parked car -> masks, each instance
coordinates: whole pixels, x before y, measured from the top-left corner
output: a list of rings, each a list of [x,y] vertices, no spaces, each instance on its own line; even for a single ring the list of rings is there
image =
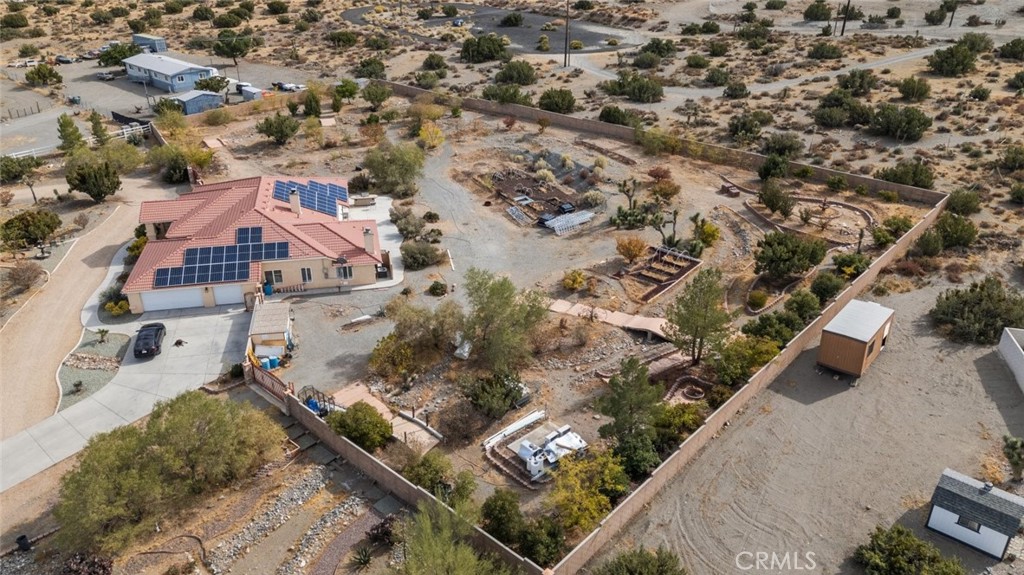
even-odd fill
[[[151,357],[160,354],[162,350],[162,342],[166,333],[166,329],[163,323],[145,324],[138,330],[134,347],[134,358],[141,358]]]
[[[253,86],[248,82],[235,82],[234,87],[237,94],[242,94],[244,88]]]
[[[104,81],[111,81],[115,79],[114,74],[109,72],[101,72],[96,75],[97,79]]]
[[[71,64],[80,61],[80,59],[76,57],[71,57],[64,55],[58,55],[55,59],[56,62],[60,64]]]
[[[287,83],[283,83],[280,88],[282,91],[293,92],[298,92],[306,89],[306,86],[301,84]]]
[[[91,50],[79,56],[84,60],[88,60],[97,59],[99,56],[99,52],[95,50]]]
[[[462,27],[464,24],[464,19],[460,18],[457,18],[453,20],[452,25],[455,27]]]
[[[36,60],[28,60],[24,62],[24,67],[28,67],[30,68],[38,66],[40,62]]]

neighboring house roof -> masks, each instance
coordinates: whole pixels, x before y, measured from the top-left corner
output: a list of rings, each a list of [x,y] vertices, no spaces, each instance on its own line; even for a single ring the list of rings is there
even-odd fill
[[[126,293],[153,290],[156,268],[183,266],[186,248],[236,245],[236,229],[246,227],[262,227],[262,242],[288,242],[288,260],[326,258],[336,261],[343,257],[349,265],[366,265],[382,263],[380,246],[376,222],[372,220],[344,220],[310,209],[302,209],[299,214],[293,212],[289,202],[274,198],[275,182],[286,181],[309,187],[310,182],[346,187],[346,181],[335,178],[290,178],[268,176],[243,179],[200,186],[174,200],[152,201],[143,202],[140,211],[140,223],[170,223],[163,239],[149,241],[124,286]],[[249,280],[258,281],[260,262],[251,262]],[[373,253],[365,250],[367,230],[373,237]]]
[[[250,336],[255,335],[278,334],[288,332],[290,323],[290,303],[283,301],[271,301],[256,305],[251,321],[249,331]]]
[[[215,92],[200,90],[191,90],[170,98],[182,102],[186,102],[201,97],[205,97],[212,96],[219,99],[223,96]]]
[[[862,342],[868,342],[894,314],[894,310],[887,308],[876,303],[852,299],[825,327],[823,331],[844,336]]]
[[[129,64],[165,75],[172,76],[193,70],[207,70],[211,67],[194,64],[166,56],[155,54],[148,54],[144,53],[129,57],[122,60],[123,63]]]
[[[950,511],[999,533],[1012,537],[1024,524],[1024,498],[1009,493],[947,468],[940,478],[931,500],[931,504]]]
[[[133,39],[152,40],[164,40],[164,37],[153,35],[142,33],[133,33]]]

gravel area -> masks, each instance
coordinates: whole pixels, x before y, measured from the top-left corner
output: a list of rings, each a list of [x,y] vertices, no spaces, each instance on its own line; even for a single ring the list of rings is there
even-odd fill
[[[211,572],[215,575],[229,572],[233,563],[246,554],[251,548],[289,520],[292,514],[324,488],[329,478],[329,472],[325,466],[317,466],[291,486],[273,501],[266,510],[261,513],[229,539],[218,544],[210,553],[209,559]]]
[[[117,366],[127,351],[131,338],[125,334],[109,333],[103,342],[99,342],[99,336],[95,331],[85,330],[80,344],[69,356],[61,366],[58,375],[62,391],[59,409],[64,410],[90,396],[111,381],[117,373]],[[75,391],[75,385],[79,381],[82,385],[80,391]]]
[[[350,534],[355,535],[355,542],[362,538],[366,529],[380,519],[373,513],[367,513],[367,503],[361,498],[352,496],[325,514],[312,525],[296,547],[291,558],[277,569],[277,575],[300,575],[306,572],[306,567],[330,541],[333,550],[336,541]],[[345,530],[332,541],[331,537],[339,527]],[[324,564],[325,558],[321,557],[317,565],[316,573],[322,572],[319,566]],[[324,573],[333,574],[336,564]]]

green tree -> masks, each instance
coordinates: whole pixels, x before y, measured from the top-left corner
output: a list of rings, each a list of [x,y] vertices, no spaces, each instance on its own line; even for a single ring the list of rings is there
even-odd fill
[[[347,78],[343,78],[335,88],[335,94],[340,97],[350,101],[355,97],[359,90],[359,86],[354,80]]]
[[[516,104],[526,106],[532,106],[531,94],[523,92],[519,85],[513,84],[492,84],[484,87],[481,95],[483,99],[488,100],[495,101],[501,104]]]
[[[418,189],[416,181],[421,177],[425,159],[422,149],[412,143],[394,144],[386,140],[374,148],[368,151],[363,163],[373,181],[373,189],[379,193],[390,195],[396,198],[404,198],[414,196]]]
[[[479,556],[472,546],[466,542],[472,532],[472,525],[461,516],[460,511],[465,513],[461,506],[456,506],[455,513],[438,503],[423,499],[418,505],[416,513],[404,531],[405,559],[399,571],[406,575],[510,575],[508,569],[490,559]]]
[[[929,68],[932,72],[942,76],[953,77],[965,74],[974,70],[977,54],[966,45],[958,43],[951,47],[938,50],[926,58]]]
[[[121,187],[121,181],[117,172],[109,162],[104,162],[97,164],[81,164],[66,173],[66,180],[69,186],[69,191],[78,191],[86,194],[97,203],[103,202],[107,196],[114,195]]]
[[[481,525],[483,529],[500,541],[513,548],[518,545],[523,531],[527,527],[521,511],[519,497],[517,493],[509,489],[497,488],[492,495],[487,498],[481,508]]]
[[[1010,465],[1014,477],[1017,481],[1021,481],[1024,476],[1024,439],[1007,435],[1003,435],[1003,453]]]
[[[271,139],[278,145],[283,145],[298,132],[301,125],[299,121],[289,116],[282,115],[279,111],[273,116],[265,118],[256,124],[256,131],[261,134]]]
[[[494,34],[489,34],[484,36],[467,38],[464,42],[460,51],[460,56],[463,61],[470,63],[481,63],[489,61],[502,59],[507,57],[507,52],[505,47],[500,38]]]
[[[467,295],[470,305],[470,311],[466,323],[466,333],[470,335],[474,353],[482,364],[495,371],[509,371],[521,365],[530,357],[533,337],[536,329],[546,314],[546,308],[539,293],[528,290],[517,291],[511,280],[506,277],[496,278],[492,273],[471,267],[465,274]]]
[[[676,45],[671,39],[653,38],[647,43],[640,47],[640,53],[652,53],[662,58],[667,58],[675,55],[677,50]]]
[[[831,20],[832,12],[831,7],[823,0],[816,0],[806,8],[803,14],[805,21],[827,21]]]
[[[522,532],[518,549],[520,553],[534,561],[538,565],[546,567],[553,565],[564,555],[565,541],[565,530],[559,519],[543,515],[528,522]]]
[[[945,575],[966,575],[966,571],[958,559],[945,559],[935,546],[918,538],[912,531],[905,527],[897,524],[888,529],[877,527],[871,535],[869,543],[858,546],[853,557],[855,562],[862,566],[868,575],[920,575],[924,574]]]
[[[96,144],[102,146],[106,144],[110,141],[110,136],[103,122],[103,117],[93,109],[88,118],[91,125],[91,133]]]
[[[547,505],[555,511],[565,528],[586,533],[593,529],[603,517],[611,511],[613,500],[625,494],[628,489],[629,479],[618,458],[610,451],[597,451],[586,457],[568,456],[560,460],[558,468],[553,471],[554,481],[547,498]]]
[[[544,110],[556,113],[565,114],[571,114],[575,106],[575,99],[571,90],[565,89],[558,89],[552,88],[543,92],[538,101],[538,107]]]
[[[455,473],[450,460],[441,452],[434,450],[426,453],[416,462],[406,467],[402,474],[411,482],[436,495],[440,495],[443,500],[447,503],[455,505],[468,501],[476,485],[472,472],[466,471]]]
[[[810,322],[820,313],[821,305],[819,300],[816,295],[809,291],[804,289],[800,289],[793,292],[784,305],[784,309],[797,315],[805,324]]]
[[[614,438],[616,443],[614,450],[630,477],[638,479],[646,475],[660,463],[653,441],[654,431],[652,424],[657,407],[665,391],[661,385],[652,385],[648,379],[647,367],[636,357],[630,357],[621,361],[619,373],[612,377],[609,383],[609,392],[597,401],[597,411],[612,418],[611,422],[600,427],[599,432],[603,438]]]
[[[70,152],[80,147],[85,147],[85,142],[84,137],[75,123],[72,117],[66,114],[61,114],[58,119],[58,133],[61,143],[57,148],[65,152]]]
[[[892,182],[919,187],[927,189],[931,189],[934,183],[934,174],[930,166],[919,159],[902,161],[895,166],[880,169],[876,172],[875,176],[879,179]]]
[[[221,30],[218,34],[217,39],[212,48],[215,55],[225,58],[231,58],[237,72],[238,66],[238,59],[246,56],[255,44],[254,32],[248,28],[239,33],[229,29]]]
[[[1000,58],[1015,60],[1020,61],[1024,61],[1024,38],[1017,38],[1003,45],[999,49],[998,54]]]
[[[514,60],[505,64],[495,77],[496,83],[511,83],[521,85],[529,85],[535,83],[537,79],[535,68],[528,62],[524,60]]]
[[[777,155],[789,159],[799,156],[803,149],[804,145],[800,137],[795,133],[787,132],[785,133],[774,133],[767,136],[762,143],[761,152],[766,155]]]
[[[877,105],[871,120],[871,131],[877,134],[892,137],[900,141],[916,141],[922,138],[926,130],[932,126],[932,120],[918,108],[909,106],[904,107],[885,103]]]
[[[898,85],[898,90],[904,99],[913,102],[919,102],[928,98],[930,94],[930,85],[926,78],[917,78],[912,76],[902,80]]]
[[[952,213],[964,216],[980,212],[981,208],[981,199],[977,192],[960,188],[951,193],[947,202],[946,209]]]
[[[334,48],[350,47],[354,46],[358,41],[358,37],[354,32],[346,30],[341,30],[339,31],[333,31],[327,34],[326,39]]]
[[[60,228],[62,223],[60,217],[52,211],[41,209],[20,212],[0,225],[0,236],[5,246],[14,249],[20,249],[30,247],[45,240],[55,231]]]
[[[836,274],[826,271],[818,273],[813,282],[810,289],[812,293],[818,297],[819,301],[826,302],[837,294],[843,289],[845,282],[843,278]]]
[[[878,77],[874,75],[873,71],[869,69],[855,69],[846,74],[842,74],[838,76],[838,86],[843,89],[848,90],[854,97],[862,97],[867,95],[878,86]]]
[[[319,118],[321,114],[321,109],[320,98],[317,93],[311,90],[307,90],[304,100],[303,112],[306,117]]]
[[[764,273],[772,281],[784,279],[790,276],[802,273],[823,261],[826,250],[826,245],[821,239],[806,239],[796,235],[782,232],[771,232],[757,243],[758,250],[755,256],[755,273]]]
[[[740,336],[732,339],[724,345],[719,345],[719,352],[712,362],[719,383],[730,386],[745,383],[755,372],[778,354],[779,346],[777,342],[770,339],[755,337]]]
[[[99,56],[98,60],[99,66],[110,67],[122,65],[122,60],[142,53],[142,48],[136,44],[128,43],[122,43],[110,47]]]
[[[513,373],[498,372],[489,377],[474,378],[466,385],[464,391],[472,403],[485,415],[493,419],[499,419],[513,407],[523,396],[522,383],[518,375]]]
[[[28,71],[25,75],[25,81],[31,86],[43,86],[54,85],[63,83],[63,77],[52,67],[45,63],[41,63]]]
[[[935,307],[928,313],[933,322],[948,338],[958,342],[992,345],[997,343],[1004,328],[1009,327],[1024,328],[1024,294],[1007,286],[995,276],[988,276],[981,281],[972,283],[968,289],[951,289],[939,295]]]
[[[682,566],[680,560],[674,553],[662,547],[653,552],[642,547],[620,553],[594,570],[593,575],[687,575],[687,571]]]
[[[666,319],[665,332],[674,345],[692,358],[693,365],[699,364],[706,350],[714,346],[727,335],[731,316],[722,306],[725,299],[725,291],[722,285],[722,273],[718,268],[705,267],[683,289],[674,302],[667,307],[665,315]]]
[[[385,79],[386,73],[385,65],[380,59],[371,57],[360,60],[358,64],[353,70],[353,75],[357,78],[362,78],[377,79],[381,80]]]
[[[5,184],[14,183],[22,180],[27,177],[31,177],[33,171],[42,165],[42,160],[31,156],[26,156],[18,158],[14,158],[10,156],[0,156],[0,183]]]
[[[195,90],[203,90],[217,93],[224,92],[228,87],[230,83],[227,77],[217,75],[195,81]]]
[[[964,247],[968,247],[976,240],[978,233],[978,228],[969,218],[948,212],[941,215],[936,223],[934,228],[941,237],[944,248]]]
[[[349,439],[358,446],[371,453],[387,444],[393,432],[392,424],[383,417],[374,407],[363,401],[359,401],[350,406],[344,411],[337,411],[329,413],[326,420],[335,432]]]
[[[788,160],[784,157],[773,154],[767,157],[758,170],[759,178],[764,181],[775,178],[785,177],[788,172]]]
[[[361,97],[369,103],[373,111],[377,111],[386,100],[392,96],[392,92],[391,88],[378,82],[371,82],[362,89]]]

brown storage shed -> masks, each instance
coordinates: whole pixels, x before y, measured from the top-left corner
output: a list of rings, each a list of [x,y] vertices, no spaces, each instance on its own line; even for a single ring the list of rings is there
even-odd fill
[[[877,357],[884,346],[891,327],[895,311],[875,303],[857,300],[853,300],[826,325],[822,332],[817,363],[823,366],[840,372],[859,377]]]

